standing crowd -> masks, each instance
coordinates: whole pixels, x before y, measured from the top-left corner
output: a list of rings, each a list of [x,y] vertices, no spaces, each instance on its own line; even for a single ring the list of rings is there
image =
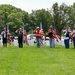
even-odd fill
[[[75,49],[75,25],[73,31],[67,26],[66,28],[62,30],[62,31],[64,35],[64,42],[65,48],[69,49],[70,47],[70,39],[73,44]],[[50,27],[47,33],[48,33],[49,41],[50,48],[55,48],[55,39],[58,43],[60,39],[60,37],[57,33],[55,28],[54,30],[52,25],[50,25]],[[23,48],[23,41],[24,39],[26,43],[28,46],[27,35],[26,31],[21,28],[20,28],[14,32],[17,34],[18,38],[18,44],[19,48]],[[43,45],[43,36],[45,36],[43,29],[41,29],[38,27],[33,31],[34,33],[35,35],[36,33],[36,38],[37,48],[38,48],[42,47],[40,46]],[[2,37],[3,41],[3,46],[6,47],[7,47],[7,41],[10,45],[11,43],[11,36],[10,38],[11,34],[8,32],[7,32],[6,28],[3,29],[5,30],[1,32]]]

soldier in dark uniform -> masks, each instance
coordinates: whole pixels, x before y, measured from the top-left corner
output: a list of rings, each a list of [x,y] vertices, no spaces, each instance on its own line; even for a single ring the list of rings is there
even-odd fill
[[[7,32],[5,27],[3,32],[2,30],[1,36],[2,34],[3,46],[6,47],[7,47]]]
[[[18,35],[18,42],[19,48],[23,48],[23,31],[21,27],[20,29],[16,30],[16,32]]]

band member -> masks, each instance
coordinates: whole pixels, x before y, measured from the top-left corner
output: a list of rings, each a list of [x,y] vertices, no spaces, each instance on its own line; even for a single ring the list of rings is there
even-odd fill
[[[37,44],[37,48],[40,48],[41,46],[41,32],[39,27],[37,27],[34,31],[34,32],[36,35]]]
[[[3,46],[6,47],[7,47],[7,32],[5,27],[3,32],[2,30],[1,36],[2,35],[3,42]]]
[[[49,40],[50,44],[50,48],[54,48],[55,46],[55,38],[54,31],[52,25],[51,25],[49,30],[48,31]]]
[[[18,35],[18,40],[19,48],[23,48],[23,31],[21,27],[20,29],[16,30],[16,32]]]

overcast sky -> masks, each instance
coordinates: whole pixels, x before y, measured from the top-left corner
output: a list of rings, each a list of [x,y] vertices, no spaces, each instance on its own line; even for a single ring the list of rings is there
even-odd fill
[[[75,0],[0,0],[0,5],[3,4],[10,4],[16,7],[21,8],[21,9],[26,11],[30,13],[32,10],[36,10],[44,8],[45,9],[49,8],[49,10],[56,1],[60,6],[63,2],[64,3],[68,5],[72,5],[75,1]]]

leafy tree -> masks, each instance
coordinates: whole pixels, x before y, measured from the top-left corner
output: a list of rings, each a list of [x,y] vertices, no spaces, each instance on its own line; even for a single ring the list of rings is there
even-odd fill
[[[45,33],[47,32],[51,23],[52,17],[50,13],[49,12],[49,11],[44,10],[46,9],[42,9],[40,10],[35,11],[31,14],[33,14],[35,18],[35,23],[36,21],[35,25],[36,24],[35,26],[40,26],[40,22],[42,22],[42,26]]]
[[[15,31],[18,27],[19,28],[23,26],[22,17],[25,13],[28,13],[24,11],[22,11],[22,10],[11,5],[5,5],[7,4],[3,5],[0,5],[0,12],[1,10],[0,15],[0,22],[1,20],[0,24],[1,30],[0,31],[2,31],[5,26],[6,28],[6,25],[9,25],[11,31],[10,31],[13,35]]]
[[[68,25],[68,19],[69,17],[67,13],[68,11],[68,6],[67,5],[63,3],[62,5],[58,6],[58,3],[54,3],[56,4],[53,4],[53,22],[56,28],[59,35],[61,36],[61,33],[62,29]]]
[[[69,18],[68,20],[69,20],[71,27],[72,29],[75,25],[75,3],[72,4],[74,5],[69,6],[67,14],[68,14]]]
[[[45,33],[47,33],[48,30],[50,25],[51,25],[51,24],[55,26],[56,29],[58,34],[61,36],[61,30],[69,24],[70,24],[72,28],[73,28],[73,27],[75,24],[75,3],[72,4],[74,5],[68,6],[64,3],[62,3],[59,7],[58,3],[55,3],[54,5],[53,3],[52,10],[48,10],[42,9],[34,11],[33,9],[31,14],[27,13],[29,12],[24,11],[19,8],[17,8],[11,5],[5,5],[7,4],[1,5],[0,6],[0,32],[2,31],[5,26],[6,28],[6,25],[9,25],[11,34],[14,34],[15,30],[19,28],[24,26],[24,28],[25,28],[27,32],[32,33],[33,30],[38,26],[40,26],[40,21],[42,24],[42,26]]]

